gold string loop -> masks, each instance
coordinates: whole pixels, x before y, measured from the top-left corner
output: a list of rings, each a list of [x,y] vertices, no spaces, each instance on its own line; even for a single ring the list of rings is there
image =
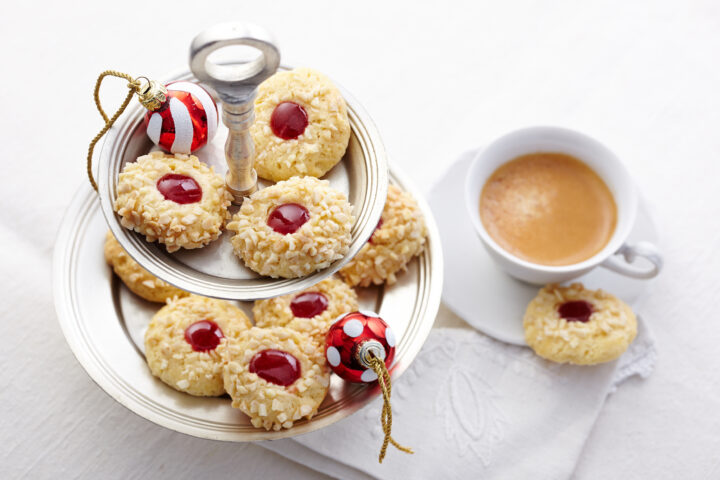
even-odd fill
[[[130,75],[113,70],[106,70],[100,74],[96,82],[94,92],[94,100],[97,108],[105,123],[104,127],[93,139],[90,143],[87,156],[87,174],[90,182],[94,190],[98,192],[98,187],[92,172],[92,158],[95,147],[97,143],[111,127],[128,106],[134,94],[140,90],[141,82],[137,79],[133,79]],[[99,93],[102,82],[106,76],[111,76],[124,79],[128,81],[127,86],[129,90],[122,104],[112,117],[109,119],[101,104],[99,97]]]
[[[412,449],[403,446],[393,439],[391,435],[392,419],[392,412],[390,399],[391,393],[391,386],[390,377],[384,361],[378,357],[372,356],[370,360],[371,367],[378,377],[378,382],[383,394],[383,405],[381,417],[381,421],[384,434],[383,444],[379,456],[379,464],[384,460],[389,443],[399,450],[410,454],[414,453]]]

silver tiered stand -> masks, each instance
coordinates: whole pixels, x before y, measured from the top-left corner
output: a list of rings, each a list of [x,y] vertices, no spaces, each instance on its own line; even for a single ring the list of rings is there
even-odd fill
[[[280,438],[306,433],[331,424],[353,413],[378,395],[377,385],[351,385],[334,376],[326,399],[311,421],[303,420],[290,429],[277,432],[257,429],[224,398],[197,398],[177,392],[153,377],[145,364],[143,338],[148,322],[159,307],[132,294],[112,273],[103,260],[102,243],[108,227],[128,253],[149,272],[175,286],[200,295],[239,301],[238,305],[250,315],[253,301],[303,290],[335,273],[358,253],[373,232],[383,210],[389,181],[414,194],[428,224],[428,243],[423,253],[410,263],[395,285],[358,289],[360,308],[378,312],[392,327],[398,339],[391,375],[394,379],[406,370],[419,352],[431,328],[440,303],[443,268],[438,232],[430,210],[419,192],[395,169],[388,170],[386,155],[379,133],[367,113],[347,91],[339,87],[347,104],[352,136],[343,160],[324,177],[331,185],[347,194],[356,219],[348,254],[322,271],[299,279],[274,279],[260,276],[246,268],[232,252],[229,232],[203,249],[168,252],[160,245],[148,242],[140,235],[122,227],[113,209],[118,177],[124,165],[155,148],[143,129],[144,110],[139,104],[128,108],[108,133],[93,161],[99,165],[98,195],[87,185],[79,190],[64,217],[55,247],[53,277],[56,307],[63,332],[78,361],[101,388],[131,410],[156,423],[187,434],[220,440],[249,441]],[[190,45],[190,69],[169,76],[162,81],[189,80],[202,82],[218,101],[224,125],[219,127],[214,141],[196,152],[200,159],[226,175],[226,182],[237,204],[254,191],[267,185],[257,179],[253,166],[253,143],[248,131],[253,119],[253,102],[258,84],[280,68],[280,53],[268,32],[256,26],[234,23],[215,26],[199,34]],[[258,55],[247,63],[219,63],[212,61],[212,52],[238,45],[257,49]]]

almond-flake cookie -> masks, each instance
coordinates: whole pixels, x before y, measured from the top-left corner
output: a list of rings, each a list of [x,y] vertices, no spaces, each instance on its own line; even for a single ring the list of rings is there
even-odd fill
[[[637,331],[636,316],[627,304],[615,297],[601,290],[587,290],[579,283],[574,283],[568,287],[548,285],[541,289],[537,296],[528,304],[523,323],[527,343],[539,356],[555,362],[589,365],[611,361],[619,357],[628,347],[635,338]]]
[[[189,293],[171,285],[152,275],[129,256],[109,230],[106,235],[104,247],[105,259],[125,285],[135,294],[151,302],[164,303],[168,300],[176,297],[180,298],[188,295]]]
[[[179,154],[171,155],[156,151],[138,158],[136,162],[126,164],[119,177],[117,188],[118,195],[113,207],[121,217],[121,225],[144,235],[149,242],[157,241],[164,244],[168,252],[174,252],[181,248],[191,249],[203,247],[218,238],[229,215],[228,211],[232,198],[226,188],[224,179],[211,168],[200,162],[197,157]]]
[[[225,389],[232,397],[232,406],[239,409],[249,416],[253,425],[258,428],[278,430],[292,427],[294,422],[304,417],[310,419],[316,412],[327,393],[330,381],[330,372],[321,347],[299,332],[284,327],[262,328],[254,327],[240,335],[238,339],[229,341],[224,353],[225,364],[223,371]]]
[[[320,344],[324,344],[327,331],[332,324],[340,315],[359,310],[357,294],[351,287],[336,277],[330,277],[298,293],[281,296],[269,299],[256,301],[253,308],[253,315],[256,326],[261,327],[283,326],[303,333],[310,336]]]
[[[251,323],[245,314],[238,308],[229,302],[195,295],[191,295],[180,299],[171,300],[153,316],[145,336],[145,352],[147,364],[154,375],[173,388],[197,396],[218,396],[224,394],[222,371],[223,364],[222,353],[228,341],[235,339],[243,332],[251,328]]]
[[[396,274],[405,269],[410,260],[422,252],[426,243],[427,229],[422,212],[414,198],[394,185],[390,185],[385,206],[376,230],[360,251],[340,272],[347,283],[353,286],[367,287],[371,284],[379,285],[385,283],[392,285],[397,281]]]
[[[273,277],[294,278],[304,276],[327,267],[347,253],[351,239],[350,229],[353,223],[352,207],[343,193],[331,187],[329,182],[312,177],[294,177],[256,192],[243,202],[242,207],[226,228],[237,233],[231,238],[234,251],[244,262],[247,267],[260,274]]]
[[[250,129],[255,145],[255,168],[259,176],[277,182],[297,175],[321,177],[340,161],[346,150],[351,135],[346,104],[339,91],[325,75],[307,68],[299,68],[295,70],[277,73],[260,84],[255,102],[255,121]]]

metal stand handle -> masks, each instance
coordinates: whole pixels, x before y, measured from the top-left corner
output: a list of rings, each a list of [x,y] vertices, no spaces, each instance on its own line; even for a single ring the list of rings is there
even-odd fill
[[[245,196],[252,194],[256,190],[257,176],[253,167],[254,161],[254,145],[249,130],[254,118],[253,102],[257,92],[257,86],[264,80],[276,72],[280,62],[280,53],[269,32],[258,26],[242,23],[228,23],[214,26],[198,34],[192,42],[190,52],[190,69],[198,80],[211,86],[216,90],[222,103],[222,121],[230,129],[225,148],[226,160],[229,168],[226,179],[227,187],[233,195],[236,203],[240,204]],[[259,51],[260,55],[252,61],[245,63],[217,64],[209,59],[210,54],[222,48],[235,45],[249,46]]]

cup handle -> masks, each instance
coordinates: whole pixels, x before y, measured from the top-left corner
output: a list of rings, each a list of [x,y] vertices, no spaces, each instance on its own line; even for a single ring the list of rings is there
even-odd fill
[[[663,266],[663,258],[658,248],[653,243],[642,241],[637,243],[631,244],[626,243],[621,246],[615,254],[611,256],[601,263],[601,266],[620,274],[635,278],[644,279],[652,278],[658,275]],[[632,265],[637,257],[642,257],[649,261],[652,265],[648,269]],[[617,257],[622,254],[624,261]]]

